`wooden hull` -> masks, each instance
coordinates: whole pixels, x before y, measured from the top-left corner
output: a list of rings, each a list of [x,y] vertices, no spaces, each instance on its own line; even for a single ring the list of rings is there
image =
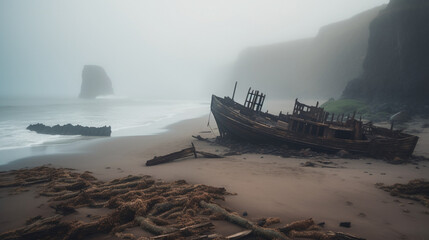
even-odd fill
[[[276,124],[276,116],[262,113],[246,114],[247,110],[241,105],[230,100],[232,99],[222,98],[212,95],[211,109],[222,137],[229,136],[242,139],[247,141],[260,142],[290,145],[300,147],[307,147],[315,150],[319,150],[329,152],[336,152],[340,150],[345,150],[354,153],[372,156],[378,158],[387,158],[392,159],[396,157],[402,158],[406,158],[410,157],[418,140],[418,137],[401,133],[394,138],[390,137],[386,137],[374,138],[370,140],[355,140],[318,137],[306,134],[294,132],[283,128],[279,128]],[[389,129],[376,128],[382,132]]]

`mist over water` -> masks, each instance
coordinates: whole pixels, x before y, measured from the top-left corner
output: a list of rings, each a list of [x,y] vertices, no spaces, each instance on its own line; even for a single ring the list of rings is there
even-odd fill
[[[96,127],[107,125],[112,127],[112,136],[147,135],[162,132],[167,125],[186,119],[208,115],[211,94],[222,96],[231,96],[235,79],[232,74],[238,57],[248,47],[271,44],[316,36],[321,26],[349,18],[353,15],[388,2],[388,0],[333,0],[325,1],[303,0],[288,1],[280,0],[258,1],[239,0],[235,1],[166,0],[146,1],[129,0],[59,1],[53,0],[39,1],[5,0],[0,2],[0,158],[5,159],[4,151],[35,146],[45,146],[87,139],[79,136],[56,136],[39,134],[25,130],[29,124],[40,123],[47,125],[77,124]],[[78,99],[82,81],[82,70],[85,65],[99,65],[105,70],[113,85],[114,96],[89,100]],[[268,96],[263,110],[276,114],[281,111],[286,112],[291,110],[295,96],[285,96],[283,102],[270,96],[269,79],[260,79],[259,90]],[[235,99],[242,104],[249,85],[239,83]],[[309,104],[316,103],[312,99]]]
[[[103,67],[112,80],[115,93],[119,95],[169,99],[198,99],[205,98],[214,92],[220,95],[229,94],[232,79],[230,73],[236,59],[242,50],[248,47],[268,44],[315,36],[321,26],[345,19],[363,11],[387,2],[387,0],[340,0],[318,1],[311,0],[227,1],[207,1],[191,0],[169,1],[165,0],[141,1],[128,0],[122,1],[105,0],[85,1],[57,1],[53,0],[39,1],[7,0],[0,2],[0,96],[78,96],[81,82],[81,72],[84,64],[95,64]]]

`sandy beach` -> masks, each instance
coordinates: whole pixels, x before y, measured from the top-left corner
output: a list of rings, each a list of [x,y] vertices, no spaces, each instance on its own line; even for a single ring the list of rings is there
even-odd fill
[[[406,183],[410,180],[429,176],[429,162],[423,161],[414,164],[392,165],[381,160],[369,159],[347,159],[339,158],[329,159],[336,168],[303,167],[301,164],[309,160],[302,158],[283,158],[279,156],[256,154],[247,154],[231,156],[219,159],[191,158],[151,167],[144,166],[146,160],[188,147],[193,142],[198,150],[219,154],[226,153],[227,149],[219,145],[193,139],[192,134],[210,138],[216,137],[207,126],[207,116],[180,122],[169,127],[169,131],[158,135],[150,136],[118,137],[80,144],[75,153],[46,155],[16,160],[0,167],[0,171],[39,166],[49,164],[54,167],[64,167],[76,169],[76,171],[91,171],[95,177],[101,180],[109,180],[120,177],[143,174],[167,181],[183,179],[192,184],[205,184],[218,187],[225,187],[229,192],[237,194],[227,197],[223,205],[239,213],[248,212],[247,218],[253,221],[262,217],[279,217],[282,223],[311,218],[318,222],[325,222],[325,226],[328,230],[347,232],[368,239],[429,239],[429,231],[427,227],[429,220],[429,209],[415,201],[394,197],[375,187],[376,183],[392,184],[397,183]],[[4,232],[24,225],[27,219],[36,215],[49,216],[54,214],[53,210],[40,204],[46,204],[47,198],[35,196],[35,192],[31,191],[10,196],[3,188],[0,192],[0,231]],[[421,138],[414,154],[428,157],[429,130],[417,127]],[[339,228],[339,222],[351,221],[351,228]],[[228,227],[224,233],[233,233],[238,230]]]

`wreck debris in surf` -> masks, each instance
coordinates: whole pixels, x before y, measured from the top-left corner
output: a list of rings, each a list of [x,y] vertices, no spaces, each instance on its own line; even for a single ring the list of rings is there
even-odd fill
[[[267,112],[262,112],[262,106],[265,100],[265,94],[249,89],[243,106],[228,97],[221,98],[213,94],[211,102],[211,109],[219,130],[221,138],[236,138],[247,141],[280,144],[286,144],[293,147],[308,148],[319,151],[330,152],[336,152],[343,150],[356,154],[369,156],[384,159],[407,159],[411,157],[419,137],[396,130],[374,126],[371,122],[365,123],[360,119],[355,119],[355,112],[350,116],[330,114],[321,107],[303,104],[296,99],[292,114],[284,114],[274,115]]]

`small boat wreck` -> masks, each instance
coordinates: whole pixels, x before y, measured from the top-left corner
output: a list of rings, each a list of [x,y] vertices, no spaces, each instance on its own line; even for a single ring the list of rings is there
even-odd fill
[[[374,126],[371,122],[365,123],[355,118],[355,114],[347,116],[330,114],[316,104],[316,106],[311,106],[301,103],[296,99],[292,114],[282,114],[276,115],[265,113],[261,111],[266,96],[249,88],[244,105],[238,103],[234,101],[235,88],[232,98],[227,97],[223,98],[213,95],[211,102],[211,109],[222,138],[229,137],[241,139],[247,141],[280,144],[285,144],[292,147],[305,148],[310,148],[317,151],[334,152],[345,150],[352,153],[385,159],[406,159],[411,157],[419,137],[396,130]]]

